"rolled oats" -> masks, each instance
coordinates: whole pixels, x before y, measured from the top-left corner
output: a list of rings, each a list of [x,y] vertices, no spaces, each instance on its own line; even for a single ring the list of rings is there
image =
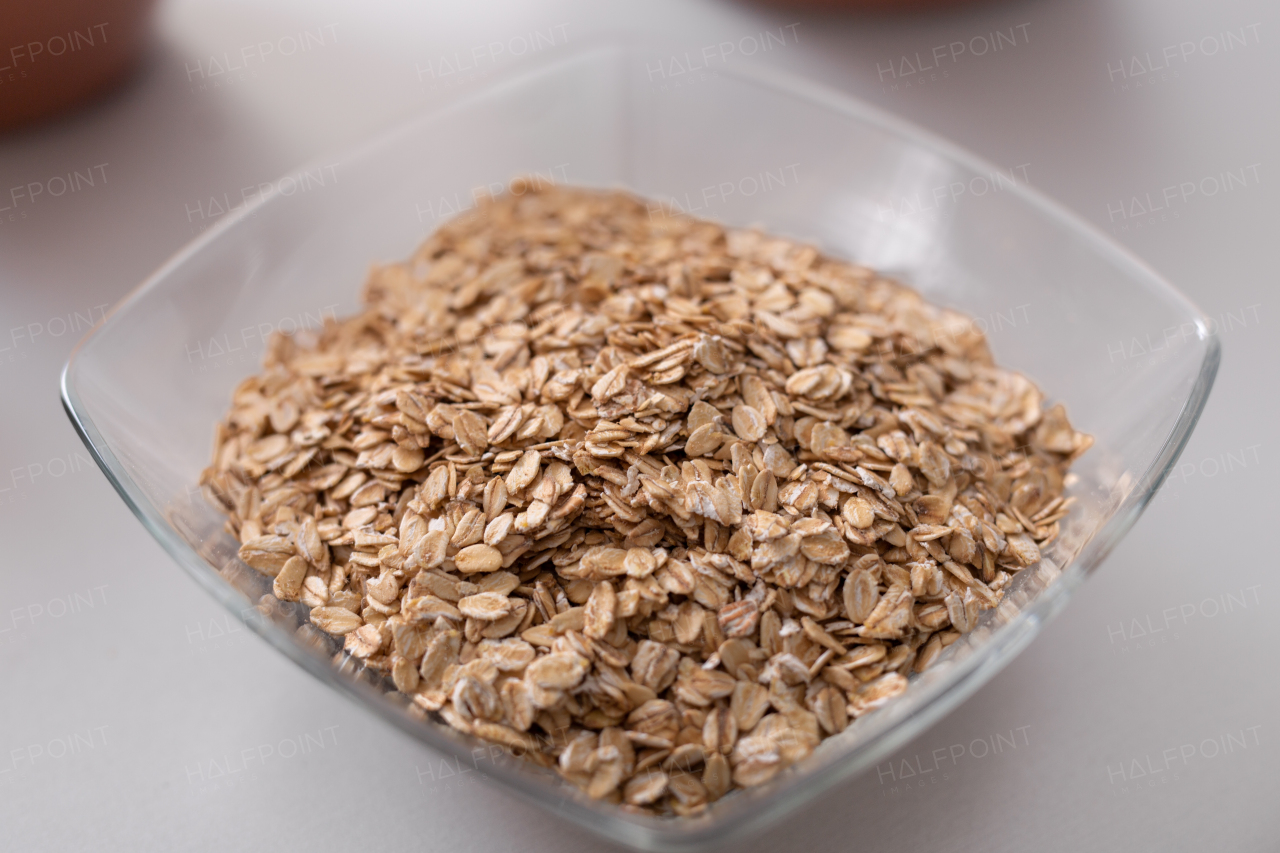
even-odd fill
[[[859,717],[889,702],[1003,597],[1010,575],[1037,561],[1072,504],[1062,493],[1067,466],[1092,443],[1024,377],[996,366],[973,323],[876,274],[787,241],[688,218],[657,216],[631,195],[560,188],[501,198],[438,229],[406,263],[374,268],[364,288],[365,311],[307,336],[273,337],[262,373],[240,383],[204,483],[227,515],[245,563],[272,578],[277,598],[310,607],[311,623],[343,640],[344,654],[389,677],[417,709],[553,767],[590,796],[661,814],[695,814],[734,788],[765,784]]]

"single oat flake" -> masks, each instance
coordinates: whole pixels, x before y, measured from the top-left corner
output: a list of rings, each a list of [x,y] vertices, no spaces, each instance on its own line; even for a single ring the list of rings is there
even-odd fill
[[[974,323],[865,268],[822,256],[812,247],[685,217],[653,216],[642,201],[625,193],[556,188],[499,198],[438,229],[406,263],[373,268],[364,289],[364,310],[313,335],[272,338],[262,372],[239,385],[202,482],[228,516],[244,562],[272,578],[276,597],[308,606],[314,626],[342,639],[341,658],[387,676],[418,713],[516,750],[602,800],[644,813],[690,816],[733,789],[767,783],[857,718],[886,705],[1001,598],[1015,573],[1036,562],[1072,503],[1062,495],[1066,468],[1092,444],[1027,378],[996,366]]]

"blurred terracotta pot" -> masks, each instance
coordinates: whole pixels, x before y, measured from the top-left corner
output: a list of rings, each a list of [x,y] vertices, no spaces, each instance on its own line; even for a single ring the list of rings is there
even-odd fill
[[[92,100],[123,81],[136,66],[147,38],[150,15],[156,0],[0,0],[0,130],[44,120]]]

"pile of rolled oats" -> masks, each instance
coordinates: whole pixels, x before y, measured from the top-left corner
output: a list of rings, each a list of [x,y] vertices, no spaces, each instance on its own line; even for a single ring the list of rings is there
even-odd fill
[[[226,512],[244,562],[273,578],[276,597],[305,604],[316,627],[345,638],[343,658],[388,675],[416,709],[552,767],[592,796],[661,814],[693,814],[734,788],[763,784],[860,716],[883,706],[1000,599],[1013,574],[1037,561],[1071,504],[1062,494],[1065,469],[1091,442],[1023,376],[994,366],[981,333],[962,315],[930,305],[906,287],[792,242],[683,217],[655,216],[627,194],[558,188],[496,200],[439,229],[407,263],[374,268],[364,291],[364,313],[327,326],[315,339],[276,336],[262,372],[239,385],[203,483]]]

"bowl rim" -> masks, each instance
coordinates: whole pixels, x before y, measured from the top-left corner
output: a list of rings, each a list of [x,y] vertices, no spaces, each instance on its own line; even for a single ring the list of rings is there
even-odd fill
[[[930,686],[932,697],[863,743],[866,759],[849,768],[830,760],[800,781],[785,776],[745,815],[740,808],[706,819],[664,819],[631,815],[557,795],[557,789],[529,773],[482,769],[519,795],[613,841],[644,849],[687,850],[756,830],[824,792],[844,778],[867,771],[873,761],[909,742],[975,691],[1025,647],[1134,524],[1172,470],[1205,407],[1221,358],[1221,342],[1198,307],[1144,262],[1097,227],[1030,185],[1018,184],[1008,190],[1063,230],[1082,238],[1087,248],[1163,299],[1170,300],[1194,320],[1197,340],[1206,347],[1192,386],[1158,452],[1114,510],[1049,587],[1034,595],[1011,621],[995,628],[976,653],[952,665],[952,676]],[[152,536],[197,584],[271,645],[322,682],[430,748],[462,757],[470,736],[447,736],[395,709],[374,687],[343,675],[329,661],[304,650],[291,632],[246,612],[244,595],[177,532],[171,521],[146,496],[97,427],[77,391],[75,371],[83,349],[178,269],[282,194],[277,180],[271,189],[221,219],[185,245],[120,300],[73,348],[60,374],[60,398],[69,420],[116,492]],[[592,39],[549,56],[534,56],[494,73],[473,88],[455,93],[429,110],[412,112],[361,142],[338,152],[345,161],[358,161],[433,122],[599,53],[634,54],[642,48],[657,51],[663,46],[651,40],[612,36]],[[958,145],[889,112],[829,86],[789,72],[749,65],[715,71],[878,128],[975,172],[989,172],[996,167]],[[329,156],[312,158],[299,169],[334,160]]]

